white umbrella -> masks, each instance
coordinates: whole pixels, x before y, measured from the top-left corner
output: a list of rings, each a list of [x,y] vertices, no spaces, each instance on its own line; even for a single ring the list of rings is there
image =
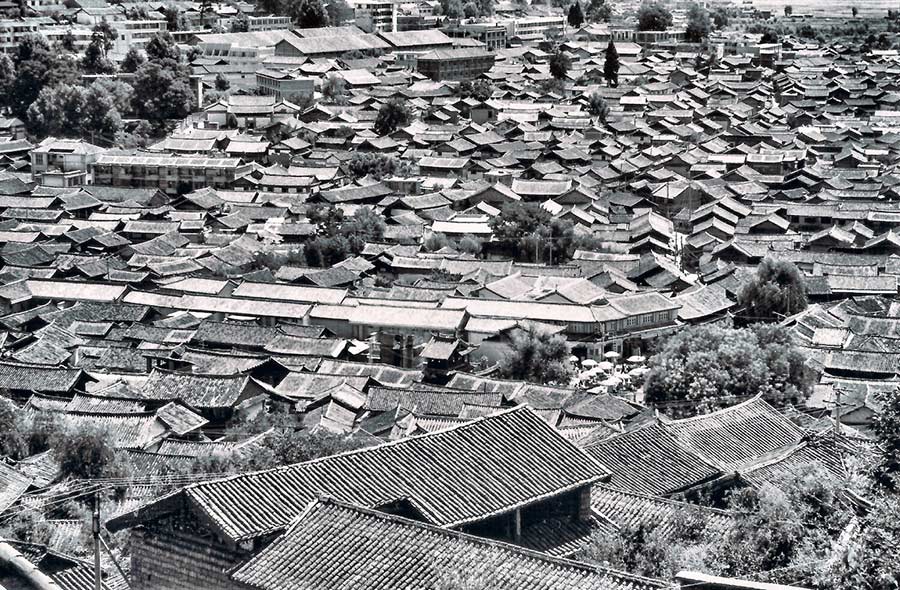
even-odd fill
[[[603,371],[608,371],[614,368],[614,364],[608,361],[603,361],[597,364],[597,368]]]
[[[620,354],[614,351],[609,351],[604,354],[604,357],[608,359],[615,359],[620,357]]]
[[[616,377],[610,377],[600,382],[600,385],[608,387],[613,386],[619,385],[622,381]]]
[[[580,359],[576,356],[572,355],[569,359],[569,362],[573,363],[577,363],[579,360]]]
[[[634,376],[639,376],[649,372],[649,369],[648,369],[644,367],[638,367],[633,369],[627,374]]]
[[[591,359],[586,359],[582,362],[582,366],[587,367],[596,367],[598,363],[595,360]]]
[[[646,360],[644,356],[635,355],[628,358],[627,361],[628,363],[637,364],[642,363]]]

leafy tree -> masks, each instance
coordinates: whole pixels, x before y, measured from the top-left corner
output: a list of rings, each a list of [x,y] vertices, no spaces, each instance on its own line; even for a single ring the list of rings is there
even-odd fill
[[[57,439],[55,449],[55,455],[59,463],[61,473],[65,476],[80,479],[94,479],[106,477],[120,477],[125,475],[125,467],[117,460],[110,434],[107,430],[97,427],[72,428],[65,430]]]
[[[605,22],[609,21],[612,15],[610,6],[607,4],[606,0],[590,0],[587,12],[588,19],[594,22]]]
[[[22,40],[17,48],[14,59],[16,73],[10,95],[11,108],[15,115],[24,118],[29,107],[37,98],[43,87],[66,84],[75,84],[79,74],[70,60],[54,51],[42,36],[32,35]]]
[[[786,17],[790,17],[793,13],[793,7],[790,5],[785,5],[784,8],[784,14]]]
[[[346,17],[352,13],[353,9],[345,0],[331,0],[325,7],[330,23],[334,26],[340,26]]]
[[[321,91],[324,98],[329,102],[338,105],[348,104],[348,94],[344,79],[337,75],[332,73],[327,76],[323,82]]]
[[[765,44],[778,43],[779,39],[777,34],[774,30],[770,29],[766,29],[761,36],[760,43]]]
[[[879,445],[878,461],[873,471],[874,481],[881,487],[895,493],[900,489],[900,480],[898,476],[900,472],[900,390],[895,389],[878,393],[877,401],[881,407],[881,411],[875,415],[872,426]]]
[[[249,29],[249,19],[247,15],[240,11],[232,20],[230,24],[230,32],[234,33],[241,32],[247,32]]]
[[[900,562],[897,558],[897,549],[900,545],[900,521],[897,517],[900,512],[900,495],[892,493],[874,498],[873,505],[859,521],[859,533],[853,536],[849,545],[832,564],[833,587],[840,589],[868,588],[874,590],[889,590],[900,586]]]
[[[125,55],[120,65],[121,71],[127,73],[134,73],[146,60],[142,52],[135,47],[131,47]]]
[[[858,15],[858,7],[854,5],[855,6],[851,6],[851,13],[853,18],[856,18]]]
[[[482,241],[477,237],[469,235],[465,235],[460,241],[458,245],[458,249],[463,252],[469,254],[476,255],[480,254],[483,248]]]
[[[618,86],[618,73],[620,66],[618,52],[611,38],[605,51],[604,76],[609,86],[616,87]]]
[[[609,109],[605,99],[600,94],[595,92],[588,97],[588,102],[587,109],[589,113],[596,117],[601,121],[605,121],[607,117]]]
[[[92,42],[96,39],[101,46],[105,58],[109,51],[113,49],[116,40],[118,36],[116,31],[104,17],[100,22],[95,25],[92,30]]]
[[[74,36],[71,30],[67,30],[64,34],[62,39],[59,44],[65,50],[73,53],[76,49],[76,41]]]
[[[766,257],[759,265],[755,276],[743,285],[738,295],[738,302],[746,309],[745,313],[752,320],[771,321],[803,311],[807,306],[806,287],[801,273],[794,264]]]
[[[463,7],[463,13],[466,18],[475,18],[478,14],[478,5],[474,1],[470,0],[470,1],[465,3]]]
[[[181,10],[176,5],[170,5],[163,9],[168,31],[178,31],[187,30],[189,27],[187,19]]]
[[[549,66],[552,77],[557,80],[564,80],[571,66],[571,60],[567,54],[560,50],[557,51],[550,59]]]
[[[732,405],[733,401],[722,397],[747,397],[760,394],[768,401],[777,405],[801,402],[811,389],[810,381],[805,368],[805,358],[793,344],[790,333],[780,325],[754,324],[747,328],[738,329],[713,325],[691,326],[666,339],[660,351],[649,360],[650,369],[644,385],[645,399],[650,403],[675,402],[692,402],[685,405],[685,413],[697,413],[724,405]]]
[[[115,72],[115,66],[107,57],[106,51],[103,47],[104,43],[102,37],[95,33],[85,51],[82,61],[82,68],[89,74],[109,74]]]
[[[7,457],[17,460],[27,454],[27,444],[20,430],[19,409],[14,403],[5,398],[0,398],[0,456]]]
[[[463,99],[470,97],[480,101],[485,101],[491,98],[493,91],[493,87],[488,80],[481,79],[474,81],[461,81],[456,90],[456,95]]]
[[[506,378],[527,381],[533,383],[567,385],[571,377],[572,371],[568,361],[570,354],[564,338],[558,335],[530,328],[512,335],[512,351],[503,358],[500,365],[500,374]]]
[[[115,107],[120,114],[124,115],[130,112],[134,91],[131,85],[121,80],[108,78],[103,78],[95,80],[91,84],[91,88],[97,87],[102,89],[112,97]]]
[[[690,6],[688,13],[688,21],[686,29],[686,38],[689,42],[700,43],[709,36],[711,26],[709,14],[707,10],[698,4],[695,3]]]
[[[717,6],[712,12],[712,17],[713,23],[716,29],[721,29],[727,27],[729,23],[729,16],[728,11],[725,7]]]
[[[573,222],[554,219],[538,203],[510,203],[503,206],[500,213],[489,221],[496,241],[506,250],[515,254],[521,260],[560,262],[572,256],[576,242]]]
[[[423,247],[430,252],[435,252],[443,248],[447,247],[449,243],[446,235],[442,233],[431,233],[423,240]]]
[[[216,75],[214,84],[217,91],[222,92],[227,91],[230,87],[230,83],[226,77],[220,72]]]
[[[291,11],[292,18],[299,28],[317,28],[329,26],[328,14],[325,9],[320,0],[299,0],[293,4]]]
[[[136,114],[158,125],[169,119],[182,119],[192,112],[195,100],[189,78],[184,70],[171,60],[154,60],[141,65],[135,74],[133,85],[135,91],[133,109]]]
[[[579,1],[577,0],[569,9],[567,16],[567,21],[569,25],[575,28],[579,28],[584,22],[585,18]]]
[[[464,7],[461,0],[441,0],[442,11],[445,16],[451,19],[456,19],[464,17]]]
[[[10,56],[4,53],[0,53],[0,107],[10,106],[12,101],[12,93],[16,80],[16,75],[15,66]]]
[[[360,242],[358,245],[352,248],[355,253],[361,251],[366,242],[372,242],[381,240],[383,238],[385,229],[385,223],[382,217],[375,212],[373,208],[369,207],[361,207],[355,211],[351,217],[342,224],[341,229],[341,233],[347,236],[350,240]]]
[[[374,123],[374,129],[377,134],[383,136],[388,135],[410,123],[412,119],[412,114],[410,109],[405,100],[398,98],[394,98],[384,103],[379,110]]]
[[[145,51],[147,60],[160,62],[167,61],[180,62],[180,52],[171,35],[166,32],[158,33],[146,44]]]
[[[671,13],[662,5],[656,2],[643,3],[638,11],[638,31],[662,31],[666,30],[671,26],[673,21]]]
[[[385,177],[396,175],[401,175],[405,176],[411,173],[408,163],[399,160],[395,157],[388,156],[383,154],[356,152],[351,157],[348,163],[348,168],[350,172],[354,177],[359,178],[370,176],[379,180]]]

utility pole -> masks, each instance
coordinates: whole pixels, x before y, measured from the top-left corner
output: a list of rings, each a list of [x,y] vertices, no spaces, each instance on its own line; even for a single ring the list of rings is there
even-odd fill
[[[835,412],[834,433],[834,437],[837,441],[840,435],[841,413],[841,390],[838,386],[835,390]]]
[[[102,582],[100,556],[101,547],[100,542],[100,501],[99,492],[95,490],[93,498],[93,510],[92,527],[94,550],[94,590],[102,590]]]

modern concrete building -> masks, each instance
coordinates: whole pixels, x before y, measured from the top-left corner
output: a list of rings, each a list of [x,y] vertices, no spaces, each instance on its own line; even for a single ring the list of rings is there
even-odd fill
[[[48,186],[63,187],[74,186],[92,183],[91,168],[101,154],[106,153],[105,149],[81,140],[57,139],[52,137],[44,140],[33,149],[31,153],[32,176],[35,181]]]
[[[109,153],[99,156],[93,166],[93,176],[95,184],[106,186],[145,188],[157,188],[169,194],[177,194],[205,187],[222,188],[231,187],[235,179],[250,171],[251,166],[236,158],[181,157],[177,156],[117,153]]]
[[[508,32],[507,27],[494,23],[457,23],[443,29],[443,30],[450,38],[468,38],[482,42],[487,50],[492,51],[506,47],[508,39]]]
[[[311,77],[302,77],[283,71],[267,69],[256,71],[256,86],[259,94],[272,95],[279,99],[285,98],[289,99],[298,95],[306,97],[312,97],[315,90],[315,79]]]

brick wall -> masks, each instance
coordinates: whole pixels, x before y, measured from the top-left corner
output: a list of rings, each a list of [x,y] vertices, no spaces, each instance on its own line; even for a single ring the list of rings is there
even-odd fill
[[[131,549],[131,589],[136,590],[235,590],[244,588],[229,579],[226,571],[244,560],[247,556],[213,543],[207,539],[180,532],[167,531],[162,535],[151,529],[137,529],[132,532]]]

